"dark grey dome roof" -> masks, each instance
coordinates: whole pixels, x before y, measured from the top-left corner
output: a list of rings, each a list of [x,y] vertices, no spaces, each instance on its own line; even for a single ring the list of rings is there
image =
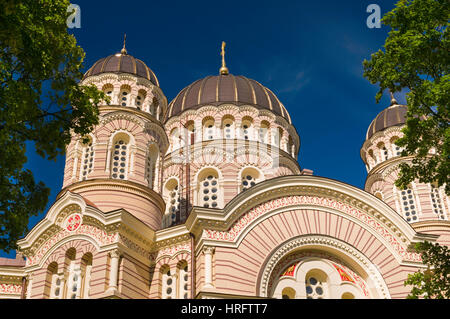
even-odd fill
[[[171,117],[176,116],[189,109],[195,109],[205,105],[220,105],[226,103],[232,103],[236,105],[251,105],[259,109],[266,109],[278,115],[283,117],[291,124],[291,119],[286,109],[273,92],[256,81],[242,76],[235,76],[231,74],[220,74],[222,75],[210,76],[196,81],[182,90],[169,105],[166,115],[166,120]]]
[[[366,135],[366,139],[370,138],[376,133],[385,129],[389,127],[403,125],[406,123],[407,106],[403,105],[394,104],[380,112],[376,117],[371,123],[369,127]]]
[[[87,78],[87,77],[103,73],[127,73],[136,75],[145,78],[154,84],[154,85],[159,86],[158,80],[153,71],[141,60],[137,59],[132,56],[125,53],[118,53],[101,59],[94,63],[92,67],[85,73],[83,79]]]

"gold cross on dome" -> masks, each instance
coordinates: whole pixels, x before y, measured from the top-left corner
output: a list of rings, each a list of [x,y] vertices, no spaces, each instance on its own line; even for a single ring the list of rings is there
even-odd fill
[[[228,68],[226,67],[225,60],[225,48],[226,44],[223,40],[222,42],[222,48],[221,52],[222,60],[222,67],[220,69],[220,74],[223,75],[227,75],[228,73]]]
[[[127,54],[126,45],[126,32],[124,35],[123,49],[122,47],[121,53],[123,54]]]

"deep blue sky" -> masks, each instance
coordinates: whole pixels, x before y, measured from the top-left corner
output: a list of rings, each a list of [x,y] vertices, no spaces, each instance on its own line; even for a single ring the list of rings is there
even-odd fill
[[[366,171],[359,154],[368,127],[373,118],[390,103],[387,95],[376,105],[374,97],[378,88],[363,77],[362,61],[383,46],[389,29],[383,25],[381,29],[369,29],[366,24],[368,4],[374,3],[380,5],[382,15],[393,9],[397,0],[377,0],[267,1],[263,0],[247,1],[150,1],[72,0],[81,7],[81,29],[70,29],[86,53],[85,65],[86,70],[98,59],[120,51],[123,41],[123,34],[127,33],[127,47],[128,53],[142,60],[154,71],[169,102],[186,86],[198,79],[210,75],[218,74],[221,58],[219,54],[222,40],[226,42],[226,60],[230,73],[251,78],[270,88],[287,108],[300,136],[301,142],[299,161],[301,167],[313,170],[314,174],[342,181],[360,188],[364,187]],[[48,207],[53,203],[62,186],[64,163],[63,155],[57,162],[45,161],[34,154],[31,147],[28,151],[29,161],[26,167],[33,171],[37,181],[41,180],[52,189]],[[43,218],[43,214],[30,219],[30,229]],[[397,96],[398,102],[405,103],[404,96]]]

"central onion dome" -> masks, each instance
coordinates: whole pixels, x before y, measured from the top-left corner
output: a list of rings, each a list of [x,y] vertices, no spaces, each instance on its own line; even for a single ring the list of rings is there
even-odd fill
[[[366,136],[366,139],[370,139],[375,133],[382,131],[390,127],[395,126],[400,126],[405,124],[406,120],[407,106],[405,105],[399,105],[391,93],[391,105],[379,113],[369,126]]]
[[[291,119],[286,109],[273,92],[256,81],[242,76],[236,76],[227,73],[214,76],[210,76],[196,81],[182,90],[169,105],[166,119],[176,116],[189,109],[196,109],[205,105],[213,105],[217,106],[227,103],[231,103],[238,106],[245,105],[250,105],[260,109],[266,109],[284,118],[291,124]]]
[[[155,85],[159,87],[159,83],[157,78],[153,71],[142,61],[128,54],[124,46],[120,53],[114,54],[101,59],[94,63],[92,67],[83,75],[83,81],[85,78],[103,73],[126,73],[135,75],[141,77],[145,78]]]

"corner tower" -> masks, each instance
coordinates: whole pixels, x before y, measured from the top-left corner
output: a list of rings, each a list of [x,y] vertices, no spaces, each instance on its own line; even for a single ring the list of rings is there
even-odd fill
[[[160,228],[162,215],[165,205],[159,193],[161,182],[161,161],[168,147],[168,140],[161,122],[167,109],[167,100],[159,86],[158,79],[150,68],[142,61],[128,54],[125,45],[120,52],[98,60],[85,74],[80,85],[94,85],[112,100],[99,106],[99,123],[88,137],[88,142],[84,144],[81,136],[73,136],[71,143],[67,146],[63,186],[58,198],[68,191],[79,194],[105,212],[123,208],[155,230]]]
[[[400,214],[407,222],[416,224],[415,228],[420,226],[419,224],[433,223],[433,221],[447,221],[449,216],[449,200],[445,193],[444,188],[436,185],[420,183],[416,180],[410,184],[407,189],[399,189],[394,184],[399,175],[399,163],[412,161],[413,156],[402,156],[402,149],[395,144],[396,140],[404,135],[402,131],[406,121],[407,106],[399,104],[391,93],[391,105],[379,113],[369,126],[364,143],[360,152],[361,157],[365,164],[368,174],[364,189],[384,201]]]

